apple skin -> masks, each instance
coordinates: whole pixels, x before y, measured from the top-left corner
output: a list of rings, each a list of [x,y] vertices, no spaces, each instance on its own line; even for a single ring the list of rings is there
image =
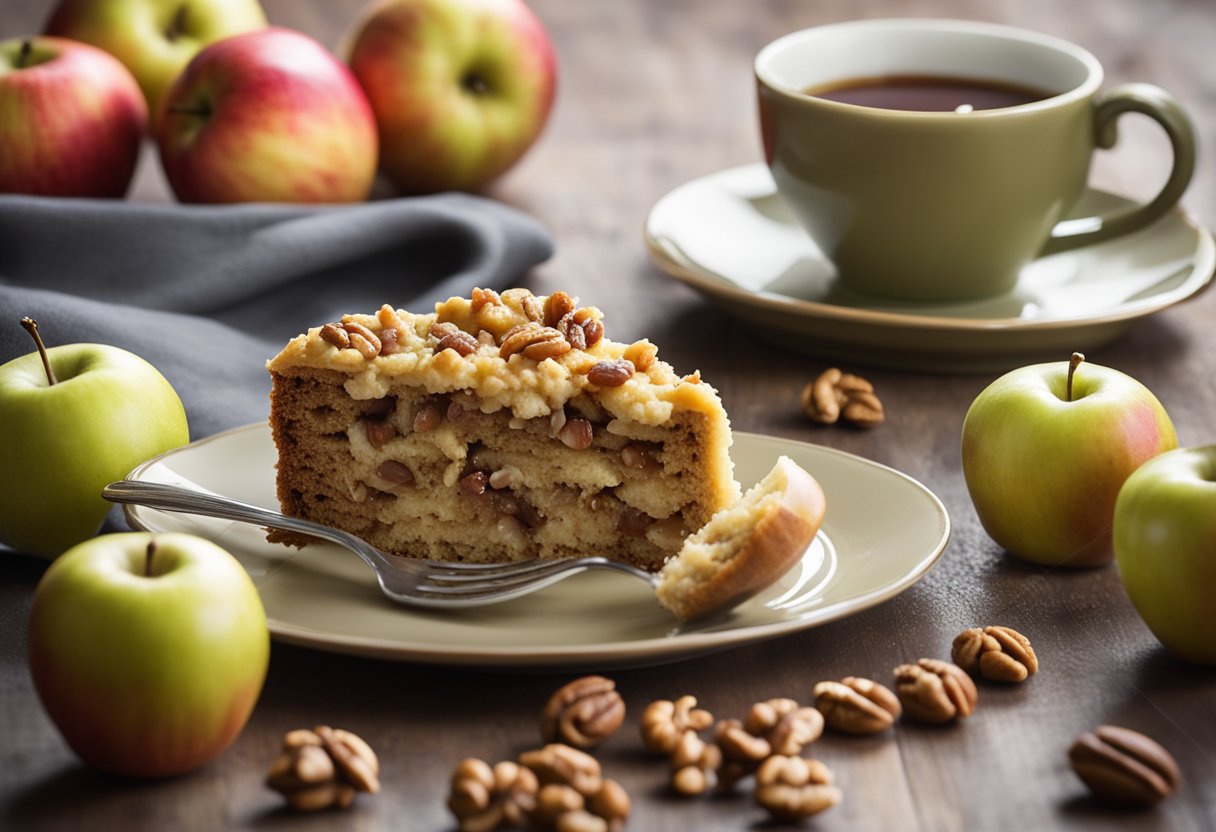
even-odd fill
[[[145,96],[150,113],[155,114],[165,91],[191,58],[205,45],[230,36],[266,27],[265,15],[257,0],[61,0],[45,26],[46,33],[93,44],[118,58],[133,74]]]
[[[1116,496],[1127,477],[1145,461],[1177,446],[1176,432],[1163,406],[1144,385],[1119,371],[1085,362],[1076,369],[1071,402],[1066,396],[1069,362],[1054,362],[1018,368],[998,378],[977,397],[966,414],[962,430],[962,466],[967,487],[985,531],[1011,554],[1035,563],[1052,566],[1086,567],[1106,564],[1112,561],[1111,532]]]
[[[128,71],[112,56],[91,46],[58,38],[40,37],[0,40],[0,192],[48,196],[120,198],[125,195],[134,174],[148,117],[142,93]],[[27,56],[22,58],[22,43],[31,44]]]
[[[202,49],[167,91],[155,129],[163,169],[179,201],[196,203],[271,202],[345,203],[365,200],[375,179],[378,148],[375,120],[365,95],[348,68],[316,41],[293,30],[273,27],[226,39]]]
[[[1170,451],[1147,462],[1131,475],[1121,488],[1115,507],[1113,541],[1121,579],[1133,605],[1153,633],[1172,655],[1189,662],[1216,665],[1216,445]]]
[[[162,777],[191,771],[221,753],[240,734],[259,696],[268,666],[269,636],[264,609],[249,574],[228,552],[207,540],[184,534],[127,533],[104,535],[76,546],[51,565],[36,588],[29,623],[28,650],[30,669],[42,704],[73,751],[86,763],[105,772],[134,777]],[[151,575],[145,574],[148,547],[154,541]]]
[[[53,347],[46,351],[59,383],[49,385],[38,353],[31,353],[0,366],[0,421],[5,435],[0,450],[0,542],[26,553],[54,557],[97,532],[110,506],[100,495],[104,485],[122,478],[144,460],[188,442],[187,418],[180,400],[168,381],[149,363],[124,349],[98,344],[76,344]]]
[[[349,64],[367,93],[380,130],[381,168],[403,193],[428,193],[449,190],[477,190],[510,169],[537,139],[547,120],[555,97],[557,72],[554,48],[542,24],[522,0],[384,0],[370,4],[357,24],[348,49]]]

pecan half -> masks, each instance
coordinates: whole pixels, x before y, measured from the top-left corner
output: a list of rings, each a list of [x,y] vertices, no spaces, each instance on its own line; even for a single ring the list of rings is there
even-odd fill
[[[859,735],[874,734],[890,728],[903,712],[898,697],[886,687],[869,679],[849,676],[838,682],[830,681],[821,682],[815,685],[813,692],[815,706],[824,716],[826,727],[844,733]]]
[[[562,742],[578,748],[589,748],[601,743],[619,729],[625,717],[625,704],[613,680],[600,676],[585,676],[568,683],[560,688],[550,697],[541,714],[541,734],[546,742]]]
[[[577,303],[570,295],[563,291],[557,291],[546,298],[543,304],[543,322],[545,326],[553,327],[564,317],[575,310]]]
[[[1027,638],[1016,630],[1001,626],[990,626],[982,628],[971,628],[960,633],[954,640],[952,646],[952,660],[968,673],[977,674],[986,679],[1002,682],[1021,682],[1038,671],[1037,657]]]
[[[622,385],[634,375],[634,366],[630,361],[623,359],[601,361],[592,366],[587,373],[587,379],[591,383],[601,387],[617,387]]]
[[[1173,794],[1181,784],[1181,775],[1177,763],[1168,751],[1149,737],[1126,728],[1103,725],[1080,736],[1069,749],[1068,755],[1072,769],[1095,796],[1105,801],[1123,806],[1146,807],[1158,803]]]
[[[446,349],[451,349],[462,357],[466,357],[476,352],[479,345],[478,339],[462,330],[458,330],[442,336],[435,347],[435,353],[441,352]]]
[[[942,724],[955,719],[969,716],[975,709],[978,695],[975,685],[970,676],[957,665],[939,660],[922,658],[915,664],[904,664],[895,668],[895,691],[907,716],[918,721],[935,724]]]

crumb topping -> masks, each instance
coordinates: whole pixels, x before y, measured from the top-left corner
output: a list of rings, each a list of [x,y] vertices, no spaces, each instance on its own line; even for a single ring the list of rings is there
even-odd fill
[[[386,305],[374,314],[350,314],[293,338],[267,366],[273,372],[289,375],[299,369],[331,370],[348,375],[344,388],[353,399],[376,399],[385,396],[393,383],[406,383],[436,393],[463,391],[475,397],[482,412],[491,413],[507,407],[519,420],[548,416],[585,391],[592,391],[613,418],[649,425],[665,424],[676,410],[703,409],[708,401],[718,404],[717,391],[701,381],[699,372],[683,377],[657,357],[657,348],[645,339],[627,345],[605,338],[602,311],[592,306],[582,307],[564,291],[541,297],[519,287],[501,292],[475,288],[469,298],[454,297],[435,305],[435,313],[415,314]]]

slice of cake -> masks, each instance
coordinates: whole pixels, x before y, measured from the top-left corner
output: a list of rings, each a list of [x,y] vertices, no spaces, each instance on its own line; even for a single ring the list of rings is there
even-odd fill
[[[655,571],[719,510],[738,501],[740,490],[732,475],[729,421],[715,390],[696,374],[680,376],[646,339],[625,345],[606,338],[599,309],[580,306],[564,291],[542,298],[520,288],[499,293],[474,289],[471,298],[453,298],[436,306],[435,313],[415,314],[385,306],[373,315],[349,315],[296,337],[268,364],[273,380],[270,423],[278,452],[277,490],[284,512],[350,531],[385,551],[408,556],[473,563],[600,554]],[[275,531],[273,540],[299,544],[307,538]]]

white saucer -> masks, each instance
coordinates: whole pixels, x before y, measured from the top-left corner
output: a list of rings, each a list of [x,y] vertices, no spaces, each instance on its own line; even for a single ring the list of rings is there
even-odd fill
[[[1178,208],[1145,230],[1108,242],[1035,260],[1024,269],[1015,290],[992,299],[948,305],[922,305],[872,299],[836,287],[833,268],[794,221],[763,163],[718,172],[677,187],[654,204],[645,226],[645,239],[653,260],[665,272],[701,292],[769,340],[822,355],[888,367],[959,372],[1005,369],[1034,360],[1053,359],[1109,342],[1127,331],[1136,321],[1192,297],[1210,284],[1216,265],[1216,249],[1211,235]],[[1075,209],[1077,216],[1108,212],[1129,203],[1122,197],[1090,188]]]

